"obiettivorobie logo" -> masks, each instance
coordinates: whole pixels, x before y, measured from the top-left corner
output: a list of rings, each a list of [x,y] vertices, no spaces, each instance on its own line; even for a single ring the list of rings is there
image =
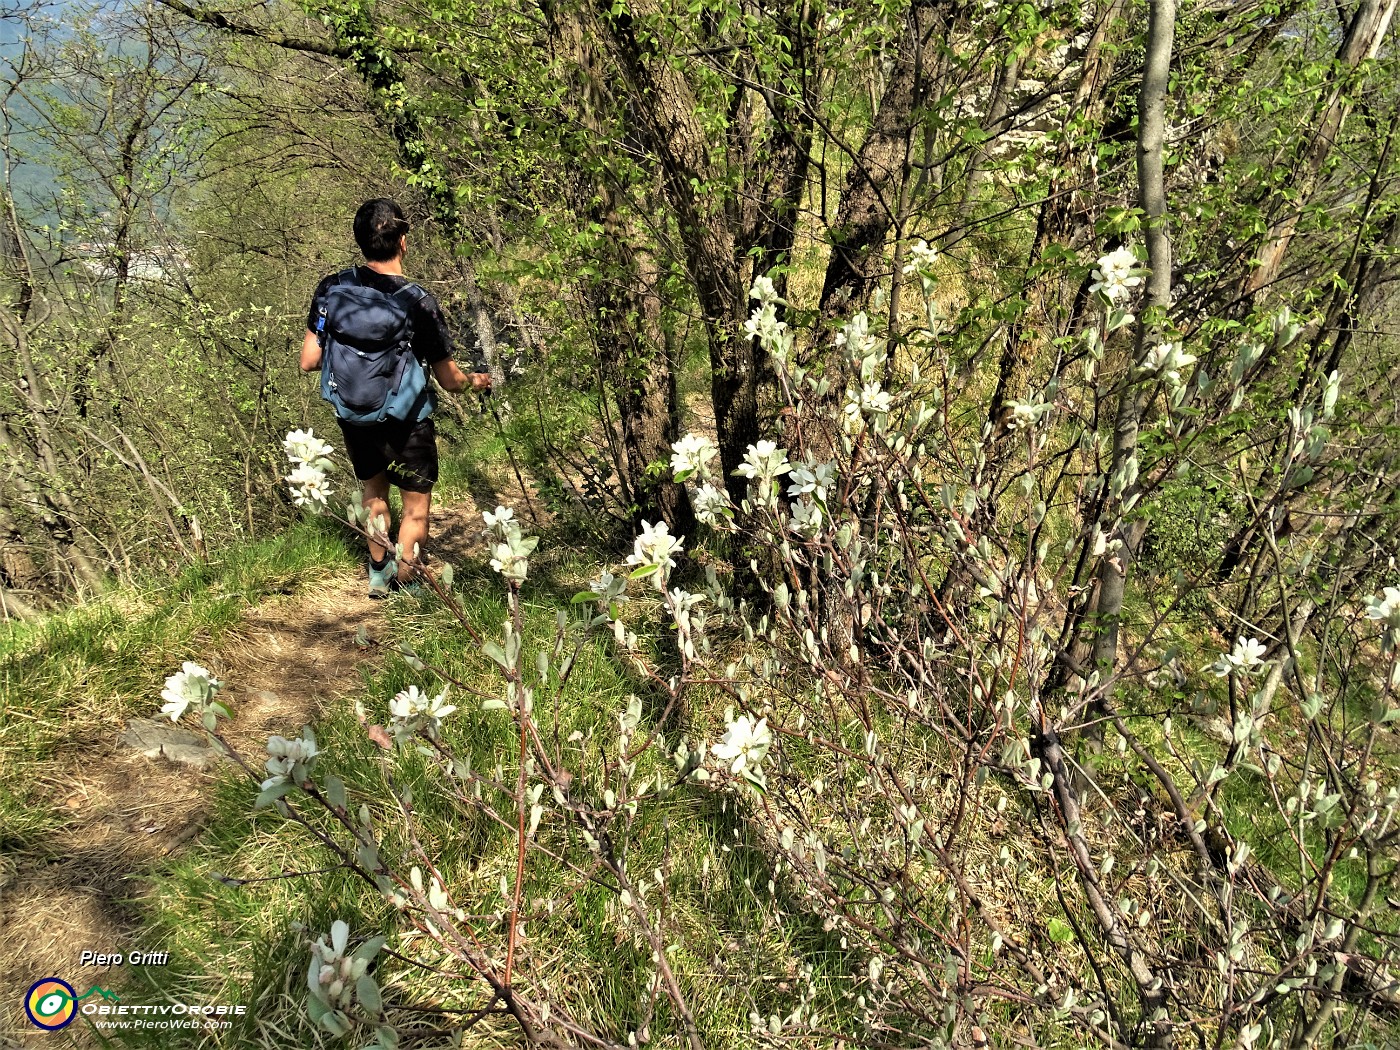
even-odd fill
[[[48,1031],[61,1030],[72,1022],[78,1014],[78,1004],[88,998],[95,995],[111,1002],[119,1002],[119,997],[115,993],[94,985],[79,996],[71,985],[59,978],[44,978],[34,983],[26,994],[24,1003],[27,1016],[36,1027]]]

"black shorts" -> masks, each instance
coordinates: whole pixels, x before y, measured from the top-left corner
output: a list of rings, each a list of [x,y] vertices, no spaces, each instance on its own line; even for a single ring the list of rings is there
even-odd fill
[[[423,493],[430,492],[438,477],[439,468],[434,423],[431,416],[417,423],[392,420],[366,426],[359,426],[340,421],[348,455],[357,479],[367,481],[387,470],[389,482],[404,491]]]

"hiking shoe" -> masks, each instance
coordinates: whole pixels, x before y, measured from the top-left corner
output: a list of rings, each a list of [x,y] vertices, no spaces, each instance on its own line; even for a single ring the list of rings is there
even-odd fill
[[[395,559],[389,558],[382,569],[375,569],[371,563],[369,569],[369,577],[368,598],[386,598],[392,591],[397,580],[397,564]]]
[[[394,594],[403,595],[414,598],[422,598],[427,592],[426,588],[420,583],[414,580],[405,581],[399,579],[396,574],[389,582],[389,588]]]

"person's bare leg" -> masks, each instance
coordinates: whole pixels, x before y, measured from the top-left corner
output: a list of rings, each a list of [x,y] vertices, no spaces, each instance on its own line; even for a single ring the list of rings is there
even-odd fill
[[[410,561],[414,560],[415,543],[424,552],[427,546],[431,500],[431,492],[420,493],[401,490],[402,504],[402,513],[398,536],[398,541],[404,555],[398,564],[398,578],[405,583],[411,576]]]
[[[391,514],[388,502],[389,484],[386,471],[379,474],[363,482],[363,504],[368,513],[371,532],[381,531],[386,535],[390,532]],[[369,555],[377,563],[385,558],[388,552],[387,547],[370,541],[369,546]],[[375,529],[374,524],[377,518],[381,519],[382,530]]]

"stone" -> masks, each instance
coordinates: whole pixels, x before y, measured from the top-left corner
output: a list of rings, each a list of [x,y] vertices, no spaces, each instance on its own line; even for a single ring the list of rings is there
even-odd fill
[[[178,765],[183,765],[198,770],[204,770],[218,763],[224,757],[211,747],[201,735],[182,728],[164,719],[132,719],[120,738],[121,743],[152,759],[161,758]]]

